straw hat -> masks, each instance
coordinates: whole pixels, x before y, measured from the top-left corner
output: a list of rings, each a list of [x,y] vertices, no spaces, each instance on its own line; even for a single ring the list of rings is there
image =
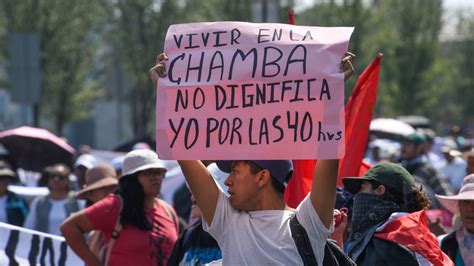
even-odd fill
[[[97,189],[114,185],[118,185],[118,181],[115,170],[113,167],[107,164],[100,164],[86,171],[85,180],[86,182],[84,188],[76,193],[76,198],[85,199],[85,194],[90,191]]]
[[[436,195],[436,197],[441,204],[448,210],[454,214],[459,215],[459,209],[458,205],[460,200],[474,200],[474,174],[473,174],[466,176],[463,181],[463,184],[458,194],[453,196],[448,196]]]

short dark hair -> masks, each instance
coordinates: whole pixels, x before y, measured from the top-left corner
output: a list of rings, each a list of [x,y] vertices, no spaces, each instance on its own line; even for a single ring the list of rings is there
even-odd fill
[[[271,176],[271,183],[276,192],[280,193],[278,194],[283,194],[285,190],[285,186],[275,178],[276,177]],[[252,174],[255,174],[264,169],[262,169],[262,168],[252,161],[248,160],[243,161],[243,162],[251,166],[251,170],[250,170]]]

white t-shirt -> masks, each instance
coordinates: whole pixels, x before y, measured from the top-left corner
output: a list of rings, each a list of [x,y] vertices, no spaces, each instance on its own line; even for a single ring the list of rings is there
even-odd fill
[[[65,206],[67,203],[68,199],[60,200],[55,200],[49,199],[51,206],[50,213],[49,211],[48,218],[49,222],[48,227],[48,233],[57,235],[61,235],[60,228],[61,224],[66,218],[66,211]],[[33,201],[30,207],[30,211],[25,221],[24,227],[34,230],[38,230],[35,228],[36,224],[37,213],[36,214],[39,197],[36,197]]]
[[[211,234],[217,241],[221,249],[223,258],[222,265],[302,265],[303,263],[291,234],[290,223],[290,219],[293,215],[294,211],[283,210],[245,211],[240,211],[232,207],[229,201],[223,193],[219,193],[218,204],[210,227],[203,218],[203,228]],[[324,248],[327,238],[333,229],[326,228],[315,211],[308,194],[308,196],[301,202],[296,211],[297,218],[301,225],[305,228],[311,243],[318,265],[322,265],[324,254]]]
[[[7,195],[5,195],[0,197],[0,222],[8,223],[7,222]]]

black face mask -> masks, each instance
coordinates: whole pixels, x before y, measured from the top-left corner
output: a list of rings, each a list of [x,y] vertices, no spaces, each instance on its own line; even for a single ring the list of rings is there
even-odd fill
[[[349,239],[360,239],[368,230],[374,226],[379,224],[386,220],[393,212],[400,211],[400,206],[394,202],[386,201],[379,195],[364,193],[358,193],[354,196],[354,200],[352,214],[352,230]]]

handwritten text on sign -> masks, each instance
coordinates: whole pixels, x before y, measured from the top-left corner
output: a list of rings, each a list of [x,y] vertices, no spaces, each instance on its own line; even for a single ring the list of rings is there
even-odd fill
[[[340,60],[346,51],[353,28],[331,28],[296,26],[281,24],[257,24],[238,22],[215,22],[172,25],[168,30],[164,49],[170,59],[166,63],[168,76],[159,80],[157,95],[157,118],[156,129],[157,151],[161,159],[293,159],[338,158],[342,156],[344,148],[344,115],[343,111],[344,93],[343,75],[339,68]]]

